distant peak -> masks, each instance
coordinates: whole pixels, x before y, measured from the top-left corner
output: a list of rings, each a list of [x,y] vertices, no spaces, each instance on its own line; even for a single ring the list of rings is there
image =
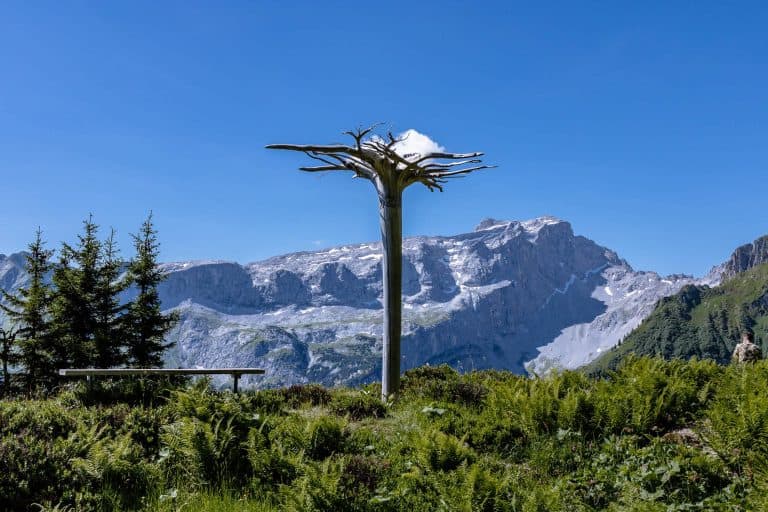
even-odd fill
[[[520,225],[525,231],[532,232],[538,232],[543,226],[559,224],[565,222],[560,219],[549,215],[523,221],[508,221],[491,218],[485,218],[476,226],[474,231],[481,231],[508,227],[514,224]]]
[[[161,263],[160,268],[166,272],[174,272],[191,269],[191,268],[209,265],[230,264],[238,265],[237,263],[225,260],[211,259],[207,260],[194,260],[174,262]]]
[[[527,231],[538,231],[545,226],[559,224],[563,222],[562,220],[552,216],[544,216],[536,218],[521,222],[522,227]]]
[[[492,218],[485,218],[475,227],[474,231],[481,231],[495,228],[504,225],[508,225],[509,223],[508,221],[504,221]]]

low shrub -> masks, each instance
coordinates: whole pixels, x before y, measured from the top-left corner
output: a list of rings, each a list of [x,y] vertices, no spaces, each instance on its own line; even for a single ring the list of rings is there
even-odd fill
[[[474,452],[463,440],[439,431],[428,432],[419,442],[417,446],[420,458],[426,467],[436,471],[450,471],[456,469],[459,465],[471,463],[475,458]]]
[[[281,413],[283,408],[287,406],[284,395],[280,389],[268,389],[249,393],[245,396],[248,396],[251,408],[262,413],[271,414]]]
[[[56,503],[63,501],[74,504],[74,489],[69,488],[71,480],[69,477],[71,473],[70,458],[75,455],[64,440],[34,434],[27,431],[15,434],[7,433],[0,437],[0,493],[0,510],[25,510],[32,502],[46,503]]]
[[[348,417],[352,420],[357,421],[367,418],[382,418],[386,416],[387,412],[387,408],[378,397],[362,392],[358,392],[353,394],[345,393],[338,393],[334,396],[329,405],[331,411],[335,414]]]
[[[480,383],[463,380],[447,380],[445,381],[437,381],[430,384],[424,394],[429,397],[435,400],[444,401],[452,403],[456,403],[471,407],[479,407],[483,405],[488,393],[488,388],[484,385]]]
[[[278,485],[290,484],[299,474],[298,464],[291,457],[281,450],[279,446],[272,445],[261,429],[252,428],[248,435],[246,447],[253,477],[252,484],[259,492],[268,492]]]
[[[343,422],[338,419],[331,416],[322,416],[310,422],[307,426],[307,455],[313,459],[318,460],[322,460],[334,454],[343,452],[346,436]]]
[[[331,400],[331,393],[323,386],[316,384],[308,384],[304,385],[293,385],[287,388],[280,390],[280,394],[284,397],[285,403],[290,407],[297,408],[303,405],[319,406],[328,404]]]
[[[91,385],[81,381],[75,383],[71,387],[80,402],[90,405],[109,405],[122,404],[152,406],[164,404],[174,391],[186,388],[191,381],[190,377],[179,375],[156,375],[152,376],[128,376],[119,378],[101,377],[95,377]]]
[[[347,459],[343,469],[339,484],[342,494],[349,496],[355,496],[366,492],[370,493],[376,490],[391,466],[389,461],[376,456],[352,455]]]
[[[447,381],[456,380],[461,376],[458,372],[447,364],[436,366],[431,366],[427,365],[410,369],[404,372],[401,381],[401,391],[403,394],[408,393],[419,394],[428,386],[438,381]]]

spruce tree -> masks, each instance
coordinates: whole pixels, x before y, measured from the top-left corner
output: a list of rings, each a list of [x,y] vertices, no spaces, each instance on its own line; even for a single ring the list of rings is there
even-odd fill
[[[28,252],[25,256],[25,271],[29,278],[29,285],[21,289],[16,296],[2,291],[5,303],[0,306],[9,316],[13,324],[17,327],[18,361],[25,370],[26,388],[31,391],[41,386],[48,386],[57,380],[50,314],[52,295],[51,287],[46,281],[47,275],[52,267],[50,260],[54,251],[45,249],[45,243],[42,238],[42,231],[37,229],[35,240],[28,247]]]
[[[152,220],[152,214],[150,213],[137,234],[133,235],[133,241],[136,254],[129,264],[130,279],[137,290],[136,298],[128,305],[126,347],[129,363],[138,367],[156,367],[162,365],[162,355],[165,349],[170,348],[173,344],[164,342],[165,336],[179,319],[176,313],[162,315],[158,288],[159,284],[167,277],[158,267],[159,244]]]
[[[95,367],[107,368],[120,365],[125,362],[121,346],[124,342],[125,332],[125,319],[122,315],[127,307],[120,303],[120,294],[127,289],[130,283],[129,279],[120,277],[124,262],[120,259],[115,241],[115,233],[113,229],[108,237],[101,245],[101,251],[96,271],[96,283],[94,291],[94,331],[93,335],[94,343],[93,363]]]
[[[54,266],[53,281],[56,290],[52,306],[54,334],[57,340],[56,349],[56,364],[61,367],[87,367],[95,364],[95,334],[97,327],[96,297],[99,280],[99,264],[103,246],[97,237],[98,227],[90,217],[83,222],[83,234],[78,236],[78,243],[75,248],[63,242],[58,263]]]

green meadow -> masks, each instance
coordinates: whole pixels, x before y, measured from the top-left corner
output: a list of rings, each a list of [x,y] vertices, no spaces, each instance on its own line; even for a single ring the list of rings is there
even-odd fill
[[[394,403],[381,404],[377,384],[360,389],[331,389],[309,385],[236,394],[214,390],[206,380],[178,385],[145,380],[103,381],[91,389],[75,383],[44,399],[17,398],[0,400],[0,508],[5,510],[310,511],[613,511],[766,510],[768,501],[768,364],[718,366],[715,362],[629,358],[617,371],[602,379],[571,371],[533,379],[493,370],[460,375],[447,367],[422,367],[405,373],[402,393]]]

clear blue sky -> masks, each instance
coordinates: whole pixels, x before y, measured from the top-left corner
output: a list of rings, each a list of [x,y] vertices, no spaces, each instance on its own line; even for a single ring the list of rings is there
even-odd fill
[[[382,120],[399,132],[414,127],[452,151],[483,151],[500,168],[452,182],[442,195],[413,187],[405,194],[405,234],[450,234],[471,230],[482,218],[525,219],[549,213],[572,222],[575,231],[614,249],[638,269],[701,274],[728,256],[734,247],[768,232],[768,4],[764,2],[415,2],[4,2],[0,6],[0,253],[23,250],[39,225],[52,245],[73,238],[89,211],[103,227],[115,226],[124,252],[129,254],[128,236],[153,209],[166,260],[216,258],[247,262],[290,251],[379,239],[376,200],[370,184],[339,173],[319,177],[294,170],[306,161],[299,154],[268,152],[263,145],[276,142],[319,143],[342,141],[341,130]]]

